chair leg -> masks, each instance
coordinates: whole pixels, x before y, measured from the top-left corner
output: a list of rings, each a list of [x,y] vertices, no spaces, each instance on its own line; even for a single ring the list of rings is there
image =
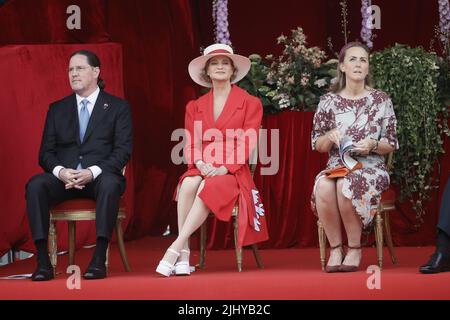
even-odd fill
[[[57,236],[56,232],[55,221],[50,220],[49,233],[49,250],[50,260],[53,268],[54,274],[55,275],[56,275],[57,257]]]
[[[118,219],[116,223],[116,232],[118,245],[122,261],[125,268],[126,272],[130,272],[132,270],[131,269],[129,265],[125,249],[124,241],[123,236],[123,232],[121,224],[121,220]]]
[[[377,252],[378,264],[380,268],[381,269],[383,265],[383,218],[382,218],[380,210],[377,210],[377,212],[375,218],[375,224],[376,222],[375,229],[376,250]]]
[[[108,244],[106,252],[106,259],[105,264],[107,272],[109,268],[109,256],[110,248],[110,244]]]
[[[238,218],[236,215],[234,218],[234,236],[235,248],[237,264],[238,271],[241,272],[242,270],[242,247],[239,247],[238,244]]]
[[[205,267],[205,263],[206,247],[206,243],[207,221],[206,221],[201,225],[200,230],[200,258],[199,267],[200,269],[204,269]]]
[[[253,253],[258,267],[260,268],[264,268],[264,266],[261,259],[258,248],[259,247],[255,244],[253,244],[252,247]]]
[[[75,257],[76,234],[76,226],[75,221],[68,221],[68,228],[69,248],[69,265],[74,265],[75,263],[74,259]]]
[[[391,257],[392,263],[395,264],[397,263],[397,258],[395,254],[394,249],[391,233],[390,226],[389,212],[386,211],[384,214],[384,224],[386,233],[385,236],[386,241]]]
[[[319,220],[317,221],[318,231],[319,244],[320,254],[320,259],[322,270],[325,271],[326,257],[326,236],[325,231],[321,222]]]

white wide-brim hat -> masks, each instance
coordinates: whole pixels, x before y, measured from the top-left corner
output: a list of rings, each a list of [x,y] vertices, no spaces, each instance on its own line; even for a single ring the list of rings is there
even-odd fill
[[[238,55],[234,53],[231,47],[225,44],[214,44],[207,47],[204,51],[203,55],[194,59],[189,63],[188,70],[189,74],[193,81],[202,86],[207,87],[211,87],[212,83],[208,82],[203,79],[201,75],[205,66],[206,62],[213,57],[221,55],[229,57],[233,62],[234,65],[237,70],[235,77],[230,83],[235,83],[243,79],[250,69],[251,65],[250,59],[244,56]]]

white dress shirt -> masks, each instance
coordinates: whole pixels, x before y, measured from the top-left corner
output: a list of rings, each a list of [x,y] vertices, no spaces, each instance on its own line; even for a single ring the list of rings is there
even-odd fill
[[[97,88],[92,94],[87,97],[82,97],[77,94],[76,93],[76,97],[78,114],[79,117],[82,106],[81,101],[85,99],[89,100],[88,101],[87,107],[89,114],[90,117],[91,115],[100,91],[99,87],[97,87]],[[93,166],[86,168],[89,169],[92,173],[94,181],[102,172],[101,168],[97,166]],[[52,170],[53,175],[60,179],[59,174],[60,170],[65,168],[63,166],[59,165]]]

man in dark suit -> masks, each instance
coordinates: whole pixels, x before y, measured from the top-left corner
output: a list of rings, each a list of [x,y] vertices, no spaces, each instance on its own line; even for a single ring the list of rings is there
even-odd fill
[[[439,220],[437,228],[437,237],[436,250],[427,263],[419,268],[419,272],[426,274],[436,273],[450,271],[450,178],[448,178],[444,192],[442,197],[442,201],[439,216]]]
[[[98,279],[106,277],[106,252],[117,217],[120,198],[125,189],[125,180],[121,171],[129,159],[132,149],[132,125],[130,108],[127,102],[103,91],[104,85],[100,77],[100,61],[94,53],[86,50],[81,50],[72,54],[69,64],[68,75],[73,94],[51,104],[48,111],[39,154],[39,163],[45,172],[32,177],[26,185],[26,193],[27,209],[31,231],[37,250],[37,267],[32,276],[32,281],[45,281],[53,278],[53,271],[48,254],[49,207],[56,203],[75,198],[91,198],[96,200],[96,249],[84,275],[84,279]]]

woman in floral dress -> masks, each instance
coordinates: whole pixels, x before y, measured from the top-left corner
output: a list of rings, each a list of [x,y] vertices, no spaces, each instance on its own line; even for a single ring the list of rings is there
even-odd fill
[[[344,165],[339,157],[338,146],[345,139],[351,139],[355,147],[353,157],[363,165],[362,169],[353,170],[343,178],[333,179],[327,178],[324,171],[320,172],[316,178],[312,196],[312,207],[324,227],[331,249],[330,257],[325,270],[329,272],[346,272],[358,270],[362,255],[360,244],[362,229],[370,224],[380,200],[381,193],[389,187],[390,180],[383,156],[399,148],[396,136],[396,120],[391,100],[386,93],[372,88],[369,72],[369,49],[363,44],[353,41],[342,48],[339,56],[338,77],[330,92],[322,96],[313,120],[312,145],[314,150],[330,153],[326,169]],[[344,254],[341,227],[341,220],[348,238],[347,254]]]

